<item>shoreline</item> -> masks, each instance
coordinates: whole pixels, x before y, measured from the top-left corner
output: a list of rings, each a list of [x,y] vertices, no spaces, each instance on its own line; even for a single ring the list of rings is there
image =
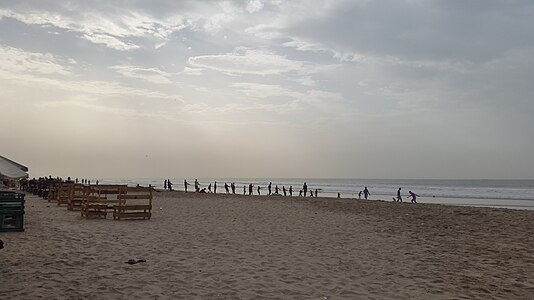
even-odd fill
[[[149,298],[154,299],[185,298],[212,299],[356,299],[447,299],[456,298],[513,299],[532,299],[534,295],[534,257],[534,211],[452,206],[421,203],[417,205],[386,202],[315,197],[311,198],[188,193],[159,191],[155,194],[152,220],[142,221],[85,220],[76,212],[72,212],[31,195],[27,196],[25,233],[0,233],[6,248],[0,250],[0,268],[3,280],[0,293],[8,298]],[[147,261],[133,265],[125,264],[130,259],[143,259]]]

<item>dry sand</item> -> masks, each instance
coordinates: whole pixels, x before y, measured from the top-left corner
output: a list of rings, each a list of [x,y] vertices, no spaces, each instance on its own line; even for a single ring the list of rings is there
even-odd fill
[[[450,206],[323,198],[311,199],[258,196],[235,196],[173,192],[158,192],[154,203],[153,218],[148,221],[113,221],[109,215],[107,220],[84,220],[78,212],[72,212],[33,196],[27,196],[25,232],[0,233],[6,248],[0,251],[0,299],[81,299],[321,299],[534,299],[534,211]],[[146,259],[145,263],[125,264],[129,259]]]

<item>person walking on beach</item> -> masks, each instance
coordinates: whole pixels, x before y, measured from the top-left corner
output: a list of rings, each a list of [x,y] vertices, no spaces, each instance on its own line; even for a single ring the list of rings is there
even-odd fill
[[[313,190],[310,190],[310,197],[313,197]]]
[[[194,183],[195,191],[198,192],[199,192],[199,184],[197,179],[196,178]]]
[[[211,183],[208,185],[208,192],[211,193],[212,192],[211,187],[212,186]]]
[[[226,191],[226,194],[229,194],[229,187],[227,183],[225,182],[224,186]]]
[[[170,179],[167,179],[167,183],[169,191],[173,191],[172,186],[172,181],[171,183]]]
[[[190,184],[186,181],[188,180],[184,179],[184,189],[186,193],[188,191],[188,187]]]
[[[292,186],[292,184],[289,188],[289,193],[291,197],[293,192]]]
[[[402,202],[401,190],[400,186],[397,192],[397,202]]]
[[[286,196],[286,189],[284,185],[282,191],[283,191],[283,195]]]
[[[275,194],[278,195],[279,193],[279,189],[277,185],[275,187]]]
[[[217,183],[215,180],[214,185],[214,192],[216,195],[217,191]]]
[[[299,192],[299,197],[302,197],[302,192],[303,194],[302,188]]]
[[[261,188],[258,184],[257,188],[257,192],[259,196],[260,194],[260,192]]]
[[[246,185],[244,185],[243,188],[243,195],[246,195]]]
[[[164,190],[168,189],[167,188],[167,181],[165,178],[164,183]]]
[[[368,190],[366,186],[363,191],[364,196],[365,200],[368,200],[368,196],[370,196],[370,192]]]
[[[419,195],[416,194],[411,191],[409,191],[410,196],[408,198],[412,197],[412,198],[411,202],[413,203],[417,203],[416,199]]]
[[[358,195],[358,199],[362,199],[361,198],[362,191],[359,191]]]
[[[269,182],[268,189],[268,195],[271,195],[271,192],[272,182]]]
[[[231,186],[232,194],[235,194],[235,189],[236,189],[234,181],[233,183],[232,181]]]
[[[303,187],[303,192],[305,198],[307,194],[307,186],[306,182],[304,182]]]
[[[249,195],[252,195],[253,191],[253,184],[249,184]]]
[[[315,197],[318,197],[318,189],[316,189],[315,192]]]

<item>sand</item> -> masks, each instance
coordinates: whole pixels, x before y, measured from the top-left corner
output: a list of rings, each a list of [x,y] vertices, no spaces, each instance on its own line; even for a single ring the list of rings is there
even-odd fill
[[[31,195],[27,195],[25,232],[0,233],[6,247],[0,251],[0,299],[134,299],[475,299],[534,299],[534,211],[385,202],[343,199],[221,195],[174,192],[157,192],[154,201],[153,218],[147,221],[123,221],[82,219],[79,212],[72,212]],[[130,259],[143,259],[147,261],[131,265],[124,263]]]

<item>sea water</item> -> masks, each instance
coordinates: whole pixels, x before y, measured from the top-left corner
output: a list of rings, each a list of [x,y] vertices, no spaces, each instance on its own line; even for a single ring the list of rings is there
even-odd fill
[[[236,194],[242,194],[244,185],[248,194],[248,184],[254,184],[253,192],[257,195],[257,186],[261,186],[261,195],[267,194],[267,186],[271,181],[273,194],[277,184],[282,194],[282,187],[286,188],[293,187],[293,196],[298,196],[305,181],[308,187],[308,196],[310,190],[317,190],[320,197],[337,197],[339,192],[342,198],[358,198],[360,193],[366,186],[372,195],[368,199],[377,200],[393,201],[399,187],[402,188],[403,201],[409,202],[408,191],[412,191],[418,195],[417,201],[423,203],[435,203],[455,205],[484,206],[524,209],[534,209],[534,180],[444,180],[422,179],[287,179],[218,178],[199,179],[201,188],[206,188],[211,182],[213,190],[213,183],[217,181],[218,193],[224,193],[224,183],[236,183]],[[150,178],[138,179],[100,179],[100,183],[118,183],[132,185],[149,185],[163,189],[164,179]],[[184,190],[184,178],[170,178],[174,190]],[[194,178],[186,178],[190,185],[189,190],[193,191]]]

